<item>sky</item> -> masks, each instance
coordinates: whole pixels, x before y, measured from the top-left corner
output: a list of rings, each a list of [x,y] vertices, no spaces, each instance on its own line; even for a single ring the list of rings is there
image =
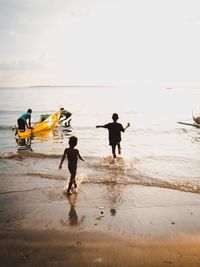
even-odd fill
[[[168,87],[175,86],[200,86],[200,0],[195,0],[0,0],[0,86],[62,85],[103,85],[115,86],[160,85]]]

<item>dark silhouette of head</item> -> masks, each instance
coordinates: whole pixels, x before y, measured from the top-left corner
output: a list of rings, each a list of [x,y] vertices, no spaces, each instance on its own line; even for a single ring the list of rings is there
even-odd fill
[[[28,109],[27,112],[28,113],[32,114],[30,113],[32,113],[32,109]]]
[[[71,147],[75,147],[76,146],[78,141],[77,137],[73,136],[72,135],[69,139],[69,146]]]
[[[116,122],[119,118],[117,113],[114,113],[112,116],[113,121]]]

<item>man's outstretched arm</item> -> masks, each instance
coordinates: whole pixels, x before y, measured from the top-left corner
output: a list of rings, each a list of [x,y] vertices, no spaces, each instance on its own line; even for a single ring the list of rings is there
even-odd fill
[[[104,125],[96,125],[96,128],[104,128]]]

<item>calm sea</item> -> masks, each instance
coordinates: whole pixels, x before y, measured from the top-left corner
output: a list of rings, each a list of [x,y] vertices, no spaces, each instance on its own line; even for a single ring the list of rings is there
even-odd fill
[[[43,178],[62,180],[68,178],[67,165],[66,163],[63,170],[57,170],[64,148],[68,146],[68,138],[72,135],[78,136],[78,143],[77,147],[87,162],[79,162],[77,178],[79,182],[94,183],[137,184],[141,185],[168,188],[184,191],[200,193],[200,129],[188,125],[178,124],[178,121],[193,123],[192,116],[192,111],[197,114],[200,110],[200,88],[126,88],[102,87],[31,87],[29,88],[0,88],[0,176],[2,180],[6,177],[38,176],[42,184]],[[30,107],[33,111],[32,116],[33,123],[39,121],[40,115],[56,111],[63,107],[72,113],[71,128],[66,128],[59,126],[50,131],[43,132],[29,140],[23,140],[27,143],[20,142],[12,129],[16,124],[17,118]],[[111,150],[108,144],[108,133],[106,129],[95,129],[97,124],[101,125],[112,121],[111,117],[114,112],[119,113],[119,121],[125,127],[128,122],[132,125],[122,135],[122,154],[114,164],[111,157]]]

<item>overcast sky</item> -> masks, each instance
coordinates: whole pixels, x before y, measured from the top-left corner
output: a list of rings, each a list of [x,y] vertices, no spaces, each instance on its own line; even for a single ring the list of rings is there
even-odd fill
[[[22,86],[43,84],[58,85],[147,85],[160,84],[166,86],[200,86],[200,0],[189,0],[0,0],[0,86]]]

